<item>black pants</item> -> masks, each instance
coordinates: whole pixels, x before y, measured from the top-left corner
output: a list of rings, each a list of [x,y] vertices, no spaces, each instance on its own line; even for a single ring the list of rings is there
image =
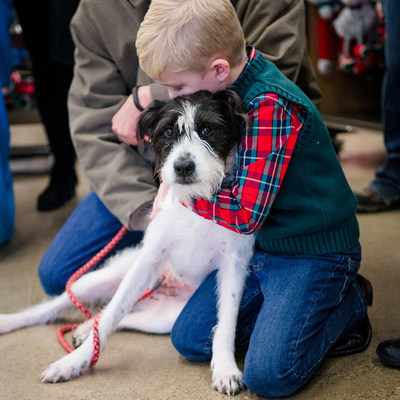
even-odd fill
[[[58,13],[64,21],[55,20],[56,16],[51,12],[52,6],[58,1],[50,0],[15,0],[14,3],[18,18],[23,30],[23,36],[26,47],[30,54],[32,61],[37,103],[41,117],[55,161],[52,173],[56,176],[75,176],[74,167],[76,157],[69,131],[67,100],[68,92],[73,76],[73,46],[69,31],[69,24],[78,2],[74,1],[62,3],[72,3],[74,8],[70,12]],[[58,50],[64,52],[63,62],[56,61],[53,50]]]

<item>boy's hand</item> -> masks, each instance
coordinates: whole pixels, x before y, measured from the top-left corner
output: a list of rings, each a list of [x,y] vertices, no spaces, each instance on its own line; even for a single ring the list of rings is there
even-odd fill
[[[138,145],[136,128],[138,119],[141,113],[134,104],[132,95],[130,95],[125,102],[112,118],[112,129],[120,141],[126,144],[135,146]],[[138,95],[140,103],[145,108],[151,101],[150,86],[141,86],[138,90]]]
[[[152,211],[150,215],[149,216],[150,220],[153,220],[157,214],[160,209],[160,205],[162,201],[165,197],[169,189],[169,186],[164,184],[163,185],[162,181],[159,187],[157,195],[154,201]]]

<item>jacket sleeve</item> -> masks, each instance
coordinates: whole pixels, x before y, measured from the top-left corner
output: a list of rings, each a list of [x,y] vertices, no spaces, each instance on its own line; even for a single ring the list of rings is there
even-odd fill
[[[111,118],[125,101],[136,78],[137,70],[135,59],[134,39],[126,32],[124,37],[129,37],[129,43],[121,45],[122,36],[118,36],[118,30],[113,33],[101,30],[101,22],[106,12],[96,12],[95,2],[82,1],[71,23],[71,30],[75,46],[75,69],[68,102],[71,133],[80,163],[88,177],[92,187],[108,209],[130,230],[140,230],[146,226],[147,214],[158,189],[153,179],[153,168],[138,152],[135,148],[120,143],[111,129]],[[131,70],[131,75],[125,74],[122,63],[125,62],[127,70]],[[118,51],[118,54],[111,54],[111,51]],[[115,59],[121,61],[117,66]],[[121,18],[115,14],[114,19]],[[114,17],[109,14],[108,18]]]
[[[284,75],[297,84],[316,105],[320,104],[322,96],[316,81],[315,73],[310,60],[307,47],[305,5],[303,0],[281,0],[277,1],[265,0],[241,0],[236,2],[235,9],[241,23],[247,43],[252,45],[277,66]]]

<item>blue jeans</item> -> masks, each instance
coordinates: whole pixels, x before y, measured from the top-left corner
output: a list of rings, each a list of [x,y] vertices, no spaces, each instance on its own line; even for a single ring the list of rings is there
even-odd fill
[[[6,109],[3,100],[3,96],[0,91],[0,245],[10,239],[14,233],[14,226],[15,208],[12,175],[9,166],[9,144],[10,136],[9,127]]]
[[[385,197],[389,197],[400,198],[400,128],[398,117],[400,106],[400,82],[399,78],[400,64],[400,25],[397,18],[400,14],[400,0],[382,0],[383,11],[385,19],[386,40],[385,41],[385,57],[386,69],[382,84],[381,104],[382,110],[382,118],[384,133],[384,140],[388,155],[385,165],[377,171],[375,179],[372,183],[371,187]]]
[[[236,335],[238,344],[248,343],[248,349],[245,357],[244,372],[245,382],[249,389],[258,395],[278,397],[290,395],[307,382],[312,376],[340,335],[355,329],[366,313],[367,306],[360,289],[355,280],[361,259],[361,248],[357,247],[341,254],[329,254],[314,256],[277,256],[258,251],[254,256],[240,308]],[[204,282],[191,298],[174,325],[171,335],[172,343],[182,355],[193,361],[211,360],[213,328],[216,323],[216,296],[215,292],[216,276],[214,271]]]
[[[14,234],[14,221],[15,211],[13,187],[12,177],[9,166],[9,146],[10,136],[8,119],[2,93],[0,93],[0,245],[4,242],[8,241]],[[9,30],[13,21],[12,0],[0,0],[0,88],[9,86],[12,67],[11,43]]]
[[[39,276],[43,287],[46,293],[53,296],[60,294],[65,290],[65,286],[69,278],[82,266],[101,250],[118,232],[122,226],[118,219],[112,214],[108,210],[94,192],[91,192],[78,206],[61,229],[47,250],[39,266]],[[135,231],[131,232],[127,232],[120,242],[114,248],[102,261],[96,268],[100,266],[105,260],[114,254],[118,250],[134,244],[139,243],[143,236],[143,232]]]

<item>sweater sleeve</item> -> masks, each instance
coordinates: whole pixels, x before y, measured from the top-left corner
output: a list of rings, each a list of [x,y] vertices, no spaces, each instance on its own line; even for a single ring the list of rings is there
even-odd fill
[[[258,230],[266,218],[283,180],[291,158],[299,133],[303,125],[302,109],[298,106],[273,94],[267,94],[257,97],[253,102],[249,114],[253,125],[245,131],[239,151],[238,172],[231,188],[227,189],[222,189],[213,196],[211,200],[197,199],[193,200],[193,210],[204,218],[213,220],[220,225],[239,233],[250,234]]]

